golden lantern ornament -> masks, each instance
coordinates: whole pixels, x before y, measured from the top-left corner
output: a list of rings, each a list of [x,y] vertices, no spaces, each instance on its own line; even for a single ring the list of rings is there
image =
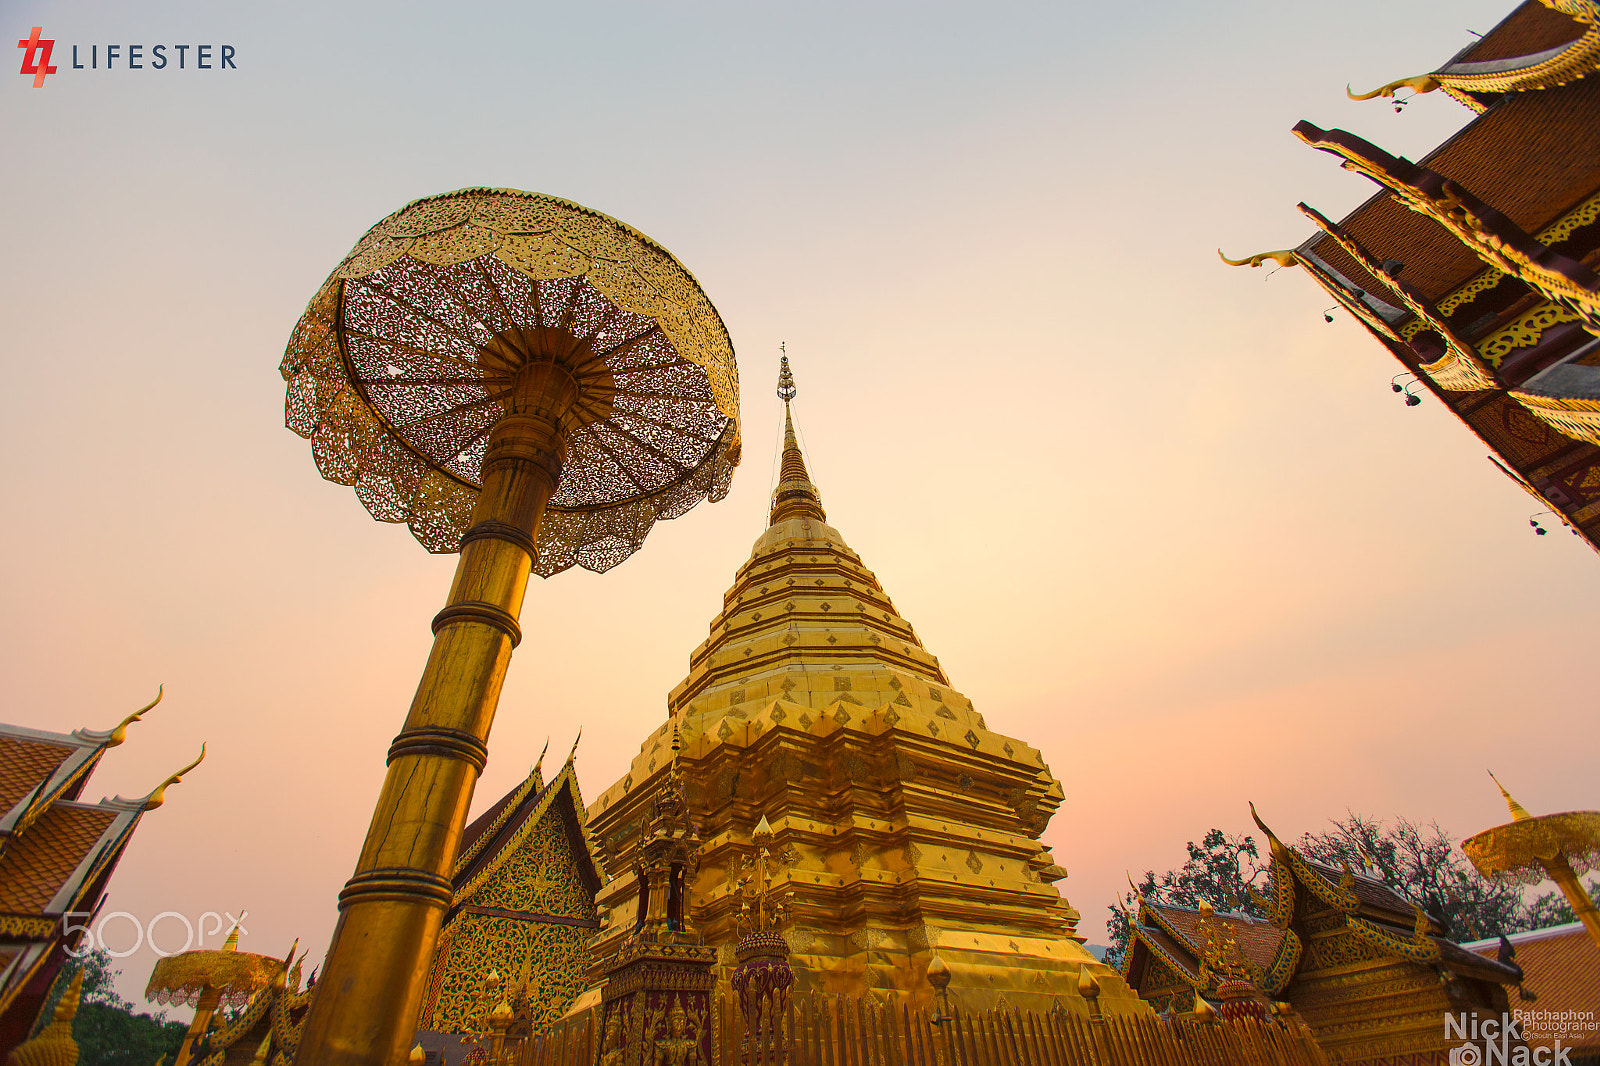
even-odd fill
[[[286,424],[310,441],[322,476],[352,487],[375,519],[405,523],[430,552],[461,552],[446,606],[433,620],[434,643],[404,727],[388,751],[388,771],[354,875],[340,895],[341,915],[300,1045],[300,1060],[325,1066],[403,1062],[412,1044],[427,968],[451,893],[449,880],[511,652],[522,636],[517,622],[530,572],[550,576],[573,565],[604,572],[638,549],[653,523],[725,495],[740,452],[736,368],[726,327],[696,281],[667,250],[615,219],[554,197],[503,189],[468,189],[414,202],[373,227],[318,291],[291,337],[280,371],[288,384]]]
[[[1514,821],[1480,833],[1462,842],[1461,849],[1484,878],[1531,885],[1548,878],[1559,886],[1596,945],[1600,947],[1600,913],[1578,878],[1600,867],[1600,811],[1574,811],[1534,817],[1520,805],[1490,773],[1510,809]]]

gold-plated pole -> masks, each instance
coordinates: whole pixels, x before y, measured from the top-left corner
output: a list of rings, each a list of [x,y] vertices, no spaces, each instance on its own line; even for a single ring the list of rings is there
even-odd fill
[[[1558,855],[1555,859],[1541,861],[1549,878],[1557,884],[1571,905],[1578,920],[1582,922],[1594,942],[1600,947],[1600,916],[1594,903],[1564,855]]]
[[[207,988],[197,1003],[194,1017],[175,1058],[174,1066],[185,1066],[194,1056],[197,1043],[204,1035],[209,1025],[210,1020],[220,1000],[222,990],[218,988]]]
[[[453,897],[449,872],[456,856],[475,784],[487,760],[487,741],[511,654],[521,635],[518,623],[539,525],[565,460],[566,438],[561,422],[575,400],[576,384],[564,368],[543,361],[525,366],[490,437],[482,469],[482,485],[445,607],[433,619],[435,640],[405,724],[388,752],[388,770],[355,872],[339,896],[340,917],[295,1060],[302,1066],[391,1066],[405,1061],[414,1038],[424,987],[443,916]]]

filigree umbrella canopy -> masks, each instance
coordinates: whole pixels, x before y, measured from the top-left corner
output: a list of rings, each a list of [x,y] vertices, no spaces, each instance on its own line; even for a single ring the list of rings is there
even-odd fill
[[[1564,858],[1578,877],[1600,870],[1600,811],[1576,811],[1533,817],[1492,828],[1462,842],[1462,850],[1485,877],[1515,884],[1534,885],[1546,879],[1545,864]]]
[[[243,1006],[258,992],[282,981],[287,971],[283,960],[257,954],[230,950],[196,950],[162,958],[157,962],[146,988],[146,998],[166,1006],[199,1006],[208,993],[218,993],[217,1005],[236,1009]]]
[[[481,468],[491,431],[507,409],[519,369],[545,359],[566,367],[578,384],[578,398],[566,421],[567,458],[537,534],[536,572],[548,577],[575,564],[603,572],[637,551],[655,520],[678,517],[703,499],[723,498],[740,453],[737,379],[732,347],[722,320],[691,274],[664,248],[615,219],[554,197],[505,189],[468,189],[416,201],[374,226],[320,288],[293,333],[279,371],[288,383],[286,424],[311,442],[319,470],[327,480],[352,486],[375,519],[404,523],[430,552],[457,551],[481,485]]]
[[[1600,811],[1574,811],[1541,816],[1532,815],[1495,780],[1514,820],[1478,834],[1462,842],[1461,849],[1482,876],[1505,883],[1531,885],[1548,878],[1557,884],[1592,937],[1600,947],[1600,912],[1578,878],[1600,868]]]
[[[243,1007],[264,990],[284,984],[288,961],[257,954],[237,951],[238,929],[236,925],[221,950],[195,950],[161,958],[153,970],[145,992],[146,998],[167,1006],[189,1006],[195,1008],[195,1013],[174,1062],[174,1066],[184,1066],[192,1060],[199,1040],[207,1031],[212,1014],[220,1006],[235,1009]]]

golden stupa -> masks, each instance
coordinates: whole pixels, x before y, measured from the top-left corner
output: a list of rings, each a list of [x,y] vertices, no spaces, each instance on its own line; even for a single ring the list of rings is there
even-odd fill
[[[1098,981],[1101,1008],[1108,1014],[1150,1013],[1117,973],[1094,959],[1075,933],[1078,915],[1052,884],[1066,875],[1039,839],[1064,794],[1036,748],[991,730],[898,613],[880,583],[827,519],[799,447],[789,409],[795,386],[785,358],[778,390],[786,405],[785,445],[768,525],[727,593],[708,640],[692,653],[689,676],[668,696],[669,717],[644,744],[627,774],[589,805],[587,822],[611,877],[598,896],[605,922],[591,944],[596,980],[637,924],[640,907],[635,861],[655,794],[668,775],[675,729],[683,736],[680,769],[703,844],[690,886],[688,922],[719,952],[718,977],[727,986],[754,854],[751,836],[765,817],[774,835],[767,849],[780,860],[770,888],[785,902],[798,989],[828,993],[899,992],[915,1003],[932,1002],[926,971],[935,951],[954,974],[950,993],[963,1009],[1062,1007],[1088,1013],[1078,985],[1085,970]],[[573,1006],[579,1013],[598,999],[593,988]]]

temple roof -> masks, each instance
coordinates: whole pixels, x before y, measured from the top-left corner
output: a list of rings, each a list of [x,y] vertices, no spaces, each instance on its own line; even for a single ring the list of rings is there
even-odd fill
[[[7,941],[0,964],[0,1018],[15,1010],[30,1018],[40,996],[24,991],[40,975],[47,983],[62,959],[63,913],[92,910],[143,814],[161,803],[164,789],[184,773],[175,774],[146,797],[105,799],[93,804],[78,801],[89,775],[107,750],[123,742],[127,728],[155,703],[129,715],[111,731],[80,730],[65,734],[0,724],[0,920],[4,920]]]
[[[578,862],[578,874],[592,893],[598,889],[602,880],[595,862],[593,849],[584,826],[583,802],[578,786],[573,759],[570,755],[562,770],[547,784],[542,783],[541,766],[536,765],[529,776],[471,823],[464,834],[461,851],[453,870],[454,906],[462,906],[520,847],[548,813],[554,815],[567,833]]]
[[[1494,451],[1490,458],[1539,503],[1600,551],[1600,314],[1600,134],[1600,5],[1592,0],[1527,0],[1491,31],[1429,74],[1400,79],[1355,98],[1391,97],[1399,110],[1401,88],[1423,93],[1442,88],[1478,115],[1414,164],[1346,131],[1298,123],[1294,135],[1378,184],[1378,191],[1337,223],[1301,203],[1318,230],[1293,249],[1228,262],[1300,265],[1417,379],[1412,385],[1429,390]]]
[[[1531,1010],[1548,1013],[1544,1017],[1588,1018],[1589,1023],[1562,1035],[1562,1045],[1574,1049],[1574,1060],[1600,1051],[1600,1028],[1592,1024],[1596,1005],[1600,1003],[1600,952],[1580,921],[1516,934],[1506,937],[1515,953],[1513,962],[1524,971],[1522,986],[1535,999]],[[1486,958],[1497,958],[1501,943],[1497,937],[1461,945],[1465,949]],[[1530,1044],[1549,1045],[1553,1034],[1530,1026],[1527,1034]]]
[[[0,856],[0,912],[15,914],[43,914],[66,909],[49,907],[80,865],[101,842],[120,812],[107,807],[58,801]]]
[[[1199,925],[1201,916],[1197,909],[1164,902],[1141,900],[1141,906],[1156,923],[1152,926],[1145,926],[1140,932],[1147,934],[1160,934],[1168,944],[1185,949],[1187,967],[1191,973],[1197,972],[1198,962],[1205,949],[1205,941]],[[1244,956],[1264,970],[1270,968],[1284,935],[1283,931],[1265,920],[1252,918],[1242,914],[1218,912],[1215,919],[1232,927],[1235,937]]]
[[[1594,120],[1600,109],[1600,77],[1574,83],[1557,94],[1512,94],[1420,159],[1419,165],[1455,181],[1511,219],[1520,228],[1535,235],[1580,204],[1600,186],[1600,124]],[[1484,263],[1468,246],[1428,217],[1410,209],[1390,189],[1382,188],[1342,220],[1339,227],[1379,259],[1395,257],[1404,262],[1403,281],[1435,303],[1486,268]],[[1388,282],[1363,269],[1328,234],[1317,232],[1300,247],[1327,262],[1365,292],[1397,307],[1403,303]]]
[[[1529,56],[1557,46],[1568,44],[1582,36],[1586,27],[1568,15],[1553,9],[1537,0],[1526,0],[1481,39],[1474,42],[1455,56],[1446,66],[1503,60]]]

